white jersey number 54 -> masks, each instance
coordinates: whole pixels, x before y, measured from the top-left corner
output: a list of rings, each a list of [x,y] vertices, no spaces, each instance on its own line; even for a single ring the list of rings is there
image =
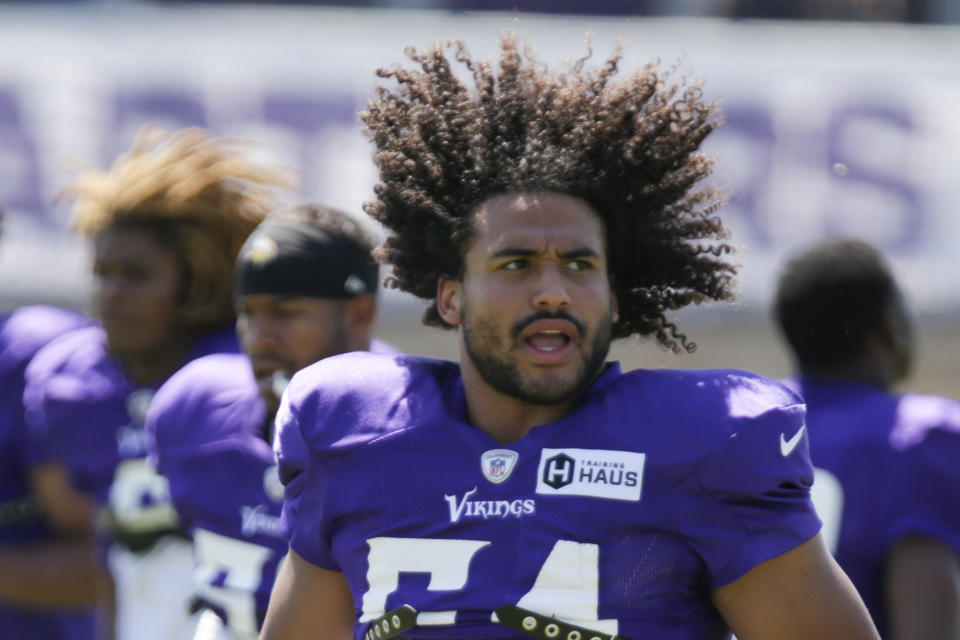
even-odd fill
[[[428,590],[462,590],[467,582],[471,561],[479,550],[491,543],[483,540],[403,538],[379,537],[368,540],[370,548],[367,577],[370,587],[363,596],[361,622],[368,622],[384,614],[388,596],[397,590],[400,572],[429,573]],[[532,588],[517,602],[517,606],[578,625],[616,635],[618,624],[616,619],[598,620],[599,545],[557,540],[542,567]],[[418,611],[417,624],[422,626],[455,624],[456,611]]]

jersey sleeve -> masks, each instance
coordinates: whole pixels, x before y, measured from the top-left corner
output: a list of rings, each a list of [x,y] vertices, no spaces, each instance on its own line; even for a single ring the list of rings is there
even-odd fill
[[[51,402],[51,395],[57,392],[68,397],[80,394],[80,389],[71,389],[72,381],[58,374],[58,366],[61,360],[61,350],[55,341],[40,350],[30,362],[25,371],[23,397],[27,461],[28,466],[34,467],[61,458],[62,454],[57,445],[59,435],[57,427],[62,423],[62,416],[57,402]]]
[[[257,433],[265,418],[264,407],[257,394],[252,376],[248,375],[249,363],[243,356],[213,355],[191,362],[169,379],[154,396],[146,417],[146,428],[149,434],[149,458],[156,469],[167,478],[173,503],[182,522],[191,527],[200,526],[228,535],[239,534],[242,509],[246,505],[269,504],[277,498],[268,495],[267,470],[273,467],[273,450]]]
[[[255,394],[255,383],[248,371],[249,363],[243,356],[231,354],[218,354],[201,358],[187,364],[162,385],[151,401],[145,420],[145,427],[150,435],[150,460],[163,474],[166,460],[172,457],[193,455],[197,448],[222,440],[229,440],[255,431],[265,418],[265,409]]]
[[[819,531],[820,524],[810,500],[810,488],[813,482],[813,471],[809,456],[803,404],[772,408],[751,417],[734,419],[739,423],[728,437],[701,459],[692,480],[705,500],[703,511],[689,514],[696,523],[691,534],[691,542],[705,561],[713,589],[732,582],[754,567],[803,543]]]
[[[169,482],[171,497],[180,519],[190,528],[201,527],[232,537],[254,537],[253,533],[243,531],[243,514],[245,509],[258,505],[263,515],[272,516],[282,497],[272,490],[271,474],[275,472],[271,459],[272,455],[266,443],[250,437],[239,437],[207,444],[196,448],[192,455],[178,455],[167,459],[166,475]],[[273,533],[267,538],[284,538],[280,525],[259,533]]]
[[[30,465],[34,466],[51,462],[62,465],[68,472],[75,489],[97,496],[97,500],[106,501],[118,460],[118,444],[115,426],[129,418],[125,400],[132,390],[107,352],[104,331],[98,327],[88,327],[69,332],[44,346],[31,361],[27,368],[24,394],[25,418],[31,451]]]
[[[300,413],[293,386],[297,382],[296,375],[283,396],[276,418],[275,431],[275,451],[278,463],[278,471],[285,495],[282,513],[283,525],[288,535],[290,547],[310,563],[325,569],[336,571],[341,570],[332,552],[329,535],[325,529],[323,493],[326,473],[312,456],[301,426]]]
[[[407,400],[412,397],[433,397],[437,393],[436,380],[456,364],[410,356],[393,357],[365,352],[354,352],[326,358],[296,373],[285,391],[276,417],[274,446],[278,461],[280,481],[286,486],[283,516],[291,548],[308,561],[324,569],[342,571],[339,558],[346,557],[333,541],[341,541],[338,527],[346,500],[338,474],[349,457],[370,443],[390,434],[410,423],[412,410],[418,411],[417,420],[423,420],[435,408]],[[364,506],[350,503],[347,509],[351,511]]]

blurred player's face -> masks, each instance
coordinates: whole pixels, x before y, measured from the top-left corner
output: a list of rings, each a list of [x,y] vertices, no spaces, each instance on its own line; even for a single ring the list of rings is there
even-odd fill
[[[261,395],[271,412],[276,410],[279,394],[275,393],[274,374],[280,372],[281,377],[288,378],[301,369],[323,358],[351,350],[349,301],[336,299],[260,294],[249,294],[239,299],[237,309],[237,331],[245,351],[250,359]]]
[[[181,292],[182,274],[177,257],[146,231],[130,228],[115,228],[101,231],[94,240],[94,305],[104,327],[111,353],[119,357],[142,357],[161,352],[176,338],[178,329],[177,312]]]
[[[458,316],[445,319],[459,325],[462,346],[481,379],[494,390],[531,404],[550,405],[569,401],[586,389],[600,371],[609,349],[616,306],[607,274],[604,234],[601,220],[586,202],[572,197],[550,193],[533,194],[511,194],[492,198],[481,206],[475,216],[475,236],[465,259],[465,274],[451,300],[457,308]]]

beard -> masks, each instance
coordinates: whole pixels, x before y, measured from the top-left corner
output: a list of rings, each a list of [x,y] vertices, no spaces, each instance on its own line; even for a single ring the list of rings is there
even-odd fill
[[[563,319],[576,325],[583,340],[588,338],[583,324],[565,312],[538,312],[516,323],[510,330],[508,343],[498,335],[495,325],[481,318],[472,318],[464,305],[461,315],[465,349],[482,379],[496,391],[534,405],[553,405],[573,400],[587,390],[604,364],[611,344],[613,323],[611,309],[598,322],[595,334],[586,346],[579,368],[571,379],[562,375],[554,374],[547,369],[539,376],[525,375],[514,358],[509,354],[512,349],[519,346],[520,336],[524,328],[534,321],[545,319]]]

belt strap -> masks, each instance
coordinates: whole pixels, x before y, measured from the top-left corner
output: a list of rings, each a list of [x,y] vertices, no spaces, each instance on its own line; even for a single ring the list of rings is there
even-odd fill
[[[386,613],[372,621],[365,635],[365,640],[390,640],[396,638],[400,634],[414,627],[416,623],[417,612],[411,605],[404,605]]]
[[[623,637],[613,634],[609,634],[571,624],[563,621],[512,605],[505,605],[496,609],[496,614],[500,624],[540,640],[627,640]]]

